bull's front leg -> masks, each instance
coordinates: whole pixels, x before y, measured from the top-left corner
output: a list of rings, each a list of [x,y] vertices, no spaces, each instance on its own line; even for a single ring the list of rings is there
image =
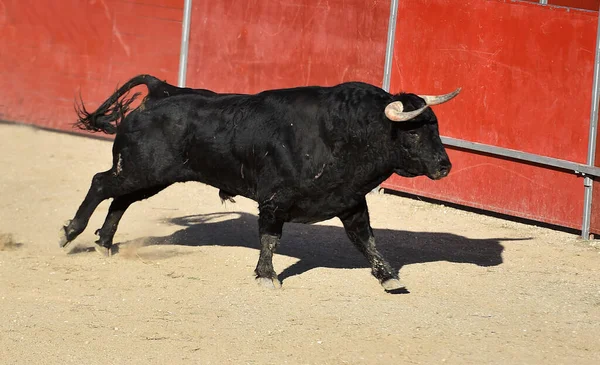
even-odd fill
[[[386,291],[390,291],[400,289],[404,287],[400,282],[397,274],[376,248],[374,235],[370,223],[367,205],[364,199],[359,205],[349,212],[340,216],[342,222],[349,238],[354,245],[367,259],[371,265],[373,277],[374,275]]]
[[[255,271],[257,281],[259,285],[270,288],[280,288],[281,284],[273,267],[272,258],[281,238],[283,225],[283,221],[276,219],[274,215],[267,209],[261,208],[259,218],[260,256]]]

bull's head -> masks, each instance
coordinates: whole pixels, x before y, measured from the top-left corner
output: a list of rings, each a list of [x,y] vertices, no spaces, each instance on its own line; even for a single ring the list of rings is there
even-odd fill
[[[448,175],[452,166],[439,135],[437,119],[430,106],[446,102],[457,96],[460,91],[460,88],[451,93],[438,96],[429,96],[410,94],[401,94],[394,96],[396,100],[387,105],[385,109],[385,114],[388,119],[397,123],[393,130],[393,136],[399,152],[399,160],[394,172],[405,177],[412,177],[424,175],[434,180],[440,179]]]

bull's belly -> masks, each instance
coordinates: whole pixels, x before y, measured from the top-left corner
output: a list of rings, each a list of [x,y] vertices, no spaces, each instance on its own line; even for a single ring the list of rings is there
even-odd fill
[[[288,212],[287,222],[311,224],[335,218],[352,209],[359,203],[357,199],[353,197],[333,197],[330,195],[322,196],[315,199],[307,199],[298,202],[291,207]]]
[[[314,190],[307,191],[301,187],[288,186],[285,190],[287,194],[279,194],[280,190],[276,189],[271,192],[261,192],[266,196],[275,196],[275,215],[283,221],[288,222],[310,224],[332,219],[356,207],[364,197],[357,195],[348,196],[348,192],[343,189],[335,189],[331,191],[322,191],[316,195]],[[224,178],[215,174],[197,173],[194,180],[213,186],[228,196],[242,196],[256,202],[260,205],[260,198],[255,186],[251,184],[246,180],[239,177],[233,178]],[[277,200],[283,195],[290,197],[283,200]],[[297,193],[289,193],[297,190]]]

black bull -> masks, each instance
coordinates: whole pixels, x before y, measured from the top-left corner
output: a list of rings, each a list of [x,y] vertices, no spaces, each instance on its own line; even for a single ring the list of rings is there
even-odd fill
[[[272,256],[279,243],[284,222],[313,223],[339,216],[351,241],[369,261],[373,274],[387,291],[401,288],[398,275],[376,249],[365,196],[393,173],[408,177],[424,175],[438,180],[449,173],[451,165],[439,136],[437,119],[429,106],[445,102],[457,95],[459,91],[440,96],[421,96],[405,93],[393,95],[375,86],[355,82],[329,87],[304,87],[265,91],[254,95],[236,94],[218,94],[208,90],[175,87],[148,75],[140,75],[128,81],[94,112],[88,113],[82,103],[78,109],[79,120],[75,125],[85,130],[116,134],[113,147],[113,164],[110,170],[94,175],[90,189],[75,216],[61,231],[61,247],[72,241],[85,229],[94,210],[104,199],[113,198],[104,225],[97,231],[99,251],[109,253],[118,224],[126,209],[134,202],[151,197],[175,182],[197,181],[217,187],[222,200],[241,195],[257,202],[259,210],[260,255],[255,272],[258,282],[266,286],[279,287],[280,283],[272,264]],[[139,107],[129,112],[130,105],[137,96],[126,97],[129,90],[138,85],[147,85],[148,94]]]

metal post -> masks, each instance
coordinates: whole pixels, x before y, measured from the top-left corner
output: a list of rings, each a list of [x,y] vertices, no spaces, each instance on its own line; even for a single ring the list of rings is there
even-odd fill
[[[384,69],[384,74],[382,86],[382,89],[389,92],[390,88],[391,72],[393,60],[393,55],[396,27],[398,6],[399,0],[392,0],[390,7],[390,14],[388,28],[386,50]]]
[[[390,6],[390,13],[388,27],[386,49],[384,68],[384,73],[382,85],[382,89],[388,92],[390,91],[391,72],[393,60],[393,56],[394,46],[396,27],[398,6],[399,0],[392,0]],[[372,193],[384,192],[380,185],[372,190]]]
[[[184,7],[184,11],[182,25],[182,31],[181,44],[179,65],[178,82],[178,87],[185,87],[186,81],[187,67],[188,55],[189,41],[191,18],[192,0],[185,0]]]
[[[600,12],[599,10],[598,26],[597,30],[596,47],[594,73],[592,93],[592,101],[590,118],[589,137],[588,141],[587,162],[588,166],[593,166],[595,161],[595,155],[597,135],[598,115],[598,108],[600,100],[600,20]],[[590,238],[591,208],[592,202],[593,180],[590,176],[585,176],[584,181],[584,205],[582,229],[582,238],[586,240]]]

